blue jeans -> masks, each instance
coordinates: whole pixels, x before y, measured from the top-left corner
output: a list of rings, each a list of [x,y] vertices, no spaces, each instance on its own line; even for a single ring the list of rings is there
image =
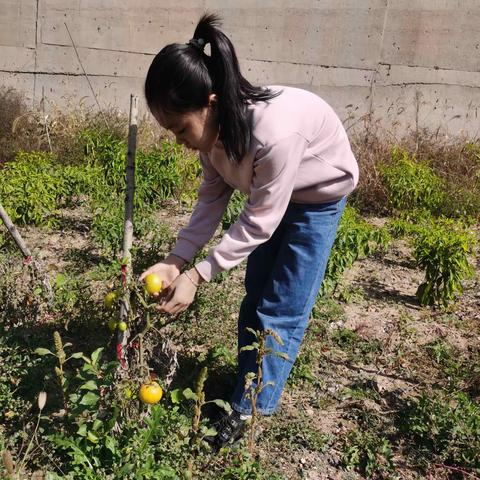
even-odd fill
[[[249,372],[257,372],[256,355],[258,350],[246,350],[240,353],[240,348],[253,342],[255,337],[246,330],[247,326],[256,330],[272,329],[282,338],[284,345],[278,344],[271,336],[267,336],[267,348],[288,354],[288,360],[272,355],[264,356],[262,364],[263,385],[272,382],[261,391],[257,401],[257,412],[263,415],[270,415],[275,412],[283,389],[297,355],[311,311],[323,279],[330,252],[336,235],[338,224],[346,202],[345,197],[338,201],[321,204],[298,204],[290,203],[280,224],[270,239],[255,249],[249,256],[246,271],[245,282],[246,294],[241,305],[238,326],[238,377],[232,400],[233,409],[245,414],[251,413],[251,401],[245,394],[245,375]]]

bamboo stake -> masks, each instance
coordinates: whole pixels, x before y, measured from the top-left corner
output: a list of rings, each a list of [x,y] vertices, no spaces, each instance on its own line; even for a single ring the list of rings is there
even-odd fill
[[[126,161],[126,181],[125,212],[122,269],[124,292],[121,304],[120,313],[120,321],[127,322],[130,311],[130,291],[128,287],[130,283],[132,274],[131,248],[133,241],[133,226],[134,204],[135,182],[135,161],[137,137],[138,96],[131,95],[130,100],[130,111],[128,141],[128,149]],[[123,368],[127,368],[125,356],[125,349],[128,337],[128,330],[124,332],[118,331],[117,338],[117,356]]]

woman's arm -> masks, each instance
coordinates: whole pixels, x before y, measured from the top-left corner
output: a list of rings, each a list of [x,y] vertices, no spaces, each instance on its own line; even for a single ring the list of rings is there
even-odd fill
[[[178,256],[188,262],[192,259],[199,249],[201,249],[212,237],[219,224],[233,191],[232,187],[228,185],[210,163],[207,155],[200,153],[200,159],[202,166],[204,178],[198,192],[198,200],[195,206],[188,225],[179,232],[176,244],[171,253]]]

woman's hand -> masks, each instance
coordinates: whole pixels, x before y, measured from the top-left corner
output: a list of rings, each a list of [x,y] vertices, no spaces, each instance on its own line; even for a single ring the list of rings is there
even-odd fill
[[[169,255],[165,260],[154,265],[149,268],[140,275],[139,279],[140,281],[144,280],[147,275],[154,273],[160,277],[162,281],[162,289],[167,289],[172,283],[180,274],[181,268],[186,262],[179,257],[173,255]]]
[[[159,311],[175,315],[180,313],[187,309],[189,305],[193,302],[198,286],[203,280],[196,270],[193,268],[187,272],[179,275],[167,289],[157,308]]]

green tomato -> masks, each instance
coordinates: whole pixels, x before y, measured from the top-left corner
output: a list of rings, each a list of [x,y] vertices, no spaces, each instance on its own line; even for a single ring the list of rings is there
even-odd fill
[[[114,303],[118,297],[117,293],[113,291],[112,291],[108,293],[107,294],[104,299],[104,303],[105,307],[110,308],[112,308],[114,304]]]
[[[111,332],[115,331],[118,325],[116,321],[114,319],[110,319],[108,323],[108,327]]]

